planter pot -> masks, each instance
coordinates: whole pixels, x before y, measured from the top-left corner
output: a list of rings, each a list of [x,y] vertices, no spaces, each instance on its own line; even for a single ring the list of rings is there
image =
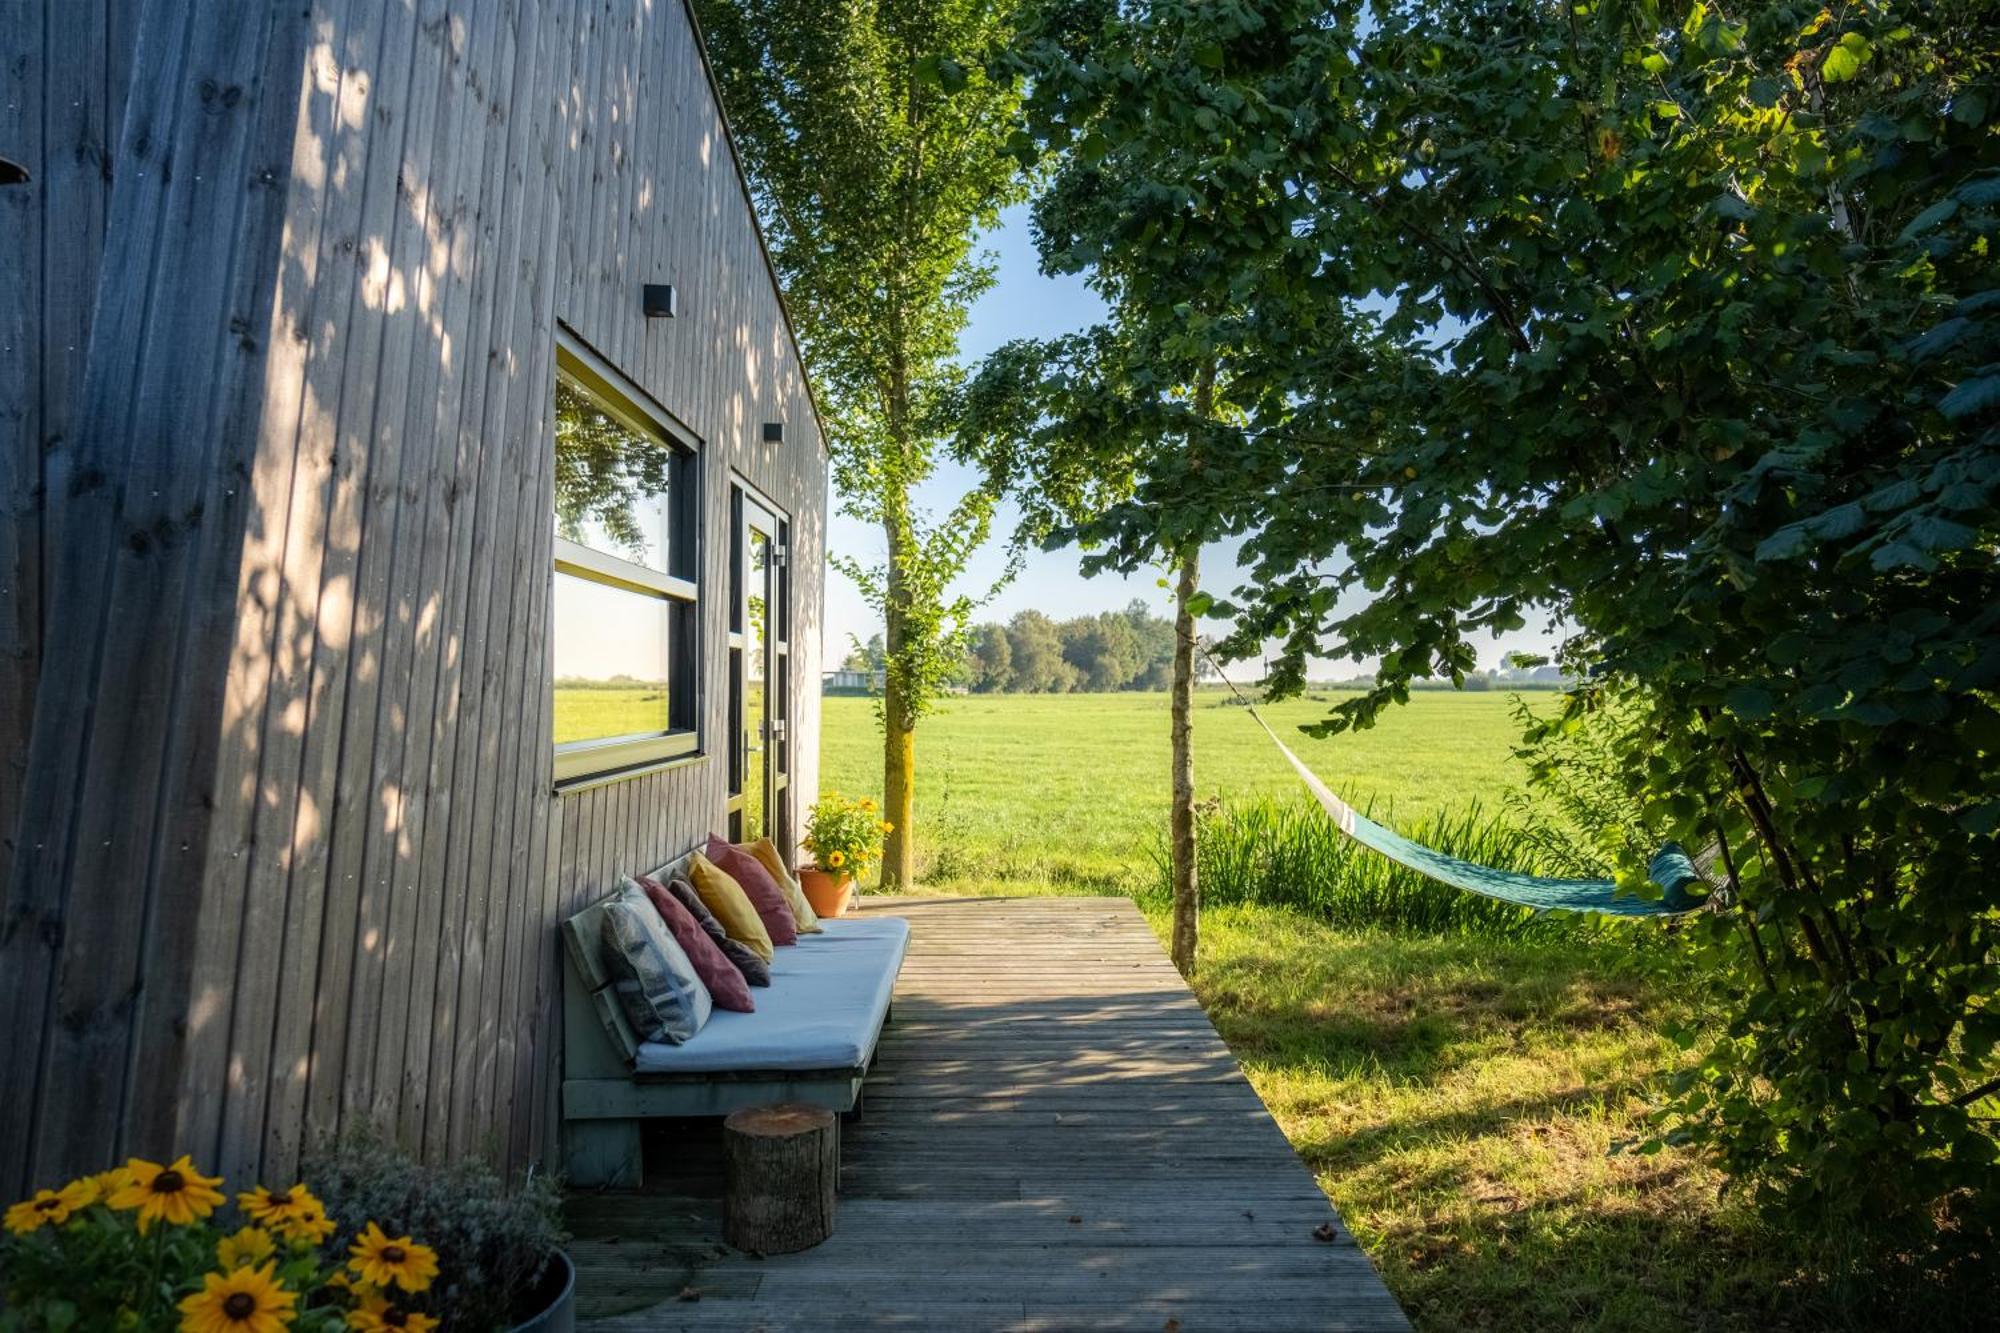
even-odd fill
[[[522,1309],[538,1311],[512,1327],[511,1333],[574,1333],[576,1325],[575,1300],[575,1269],[565,1252],[557,1251],[538,1283],[537,1289],[523,1300]]]
[[[800,885],[815,914],[821,917],[836,918],[845,914],[851,902],[853,881],[851,876],[823,870],[814,865],[799,868]]]

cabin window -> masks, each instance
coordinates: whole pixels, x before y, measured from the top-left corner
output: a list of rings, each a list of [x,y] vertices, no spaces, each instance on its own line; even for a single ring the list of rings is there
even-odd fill
[[[554,409],[554,579],[551,621],[555,775],[559,783],[600,777],[698,751],[698,472],[693,438],[582,346],[565,341],[559,350]]]

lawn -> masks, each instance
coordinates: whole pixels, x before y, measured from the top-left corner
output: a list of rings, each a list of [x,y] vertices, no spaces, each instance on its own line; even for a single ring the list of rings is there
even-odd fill
[[[1096,891],[1129,891],[1151,875],[1151,856],[1165,823],[1168,802],[1169,720],[1165,694],[969,696],[950,700],[917,729],[920,877],[949,891],[977,891],[982,880]],[[1350,802],[1409,819],[1480,800],[1491,807],[1522,786],[1510,749],[1520,732],[1505,694],[1424,692],[1372,730],[1315,741],[1296,732],[1296,725],[1325,716],[1332,695],[1288,701],[1266,712],[1304,760]],[[1195,725],[1197,797],[1294,794],[1298,781],[1244,709],[1226,705],[1220,691],[1198,695]],[[881,747],[870,699],[832,696],[824,701],[821,786],[850,794],[881,795]],[[1526,696],[1543,709],[1552,705],[1553,694]]]
[[[1687,1006],[1703,989],[1679,976],[1652,923],[1626,927],[1599,939],[1509,940],[1336,928],[1299,910],[1250,903],[1206,910],[1197,993],[1264,1100],[1420,1330],[1784,1330],[1843,1326],[1809,1278],[1809,1259],[1719,1192],[1719,1177],[1674,1148],[1648,1155],[1613,1150],[1645,1137],[1645,1113],[1685,1054],[1666,1034],[1669,1020],[1700,1020]],[[1167,807],[1167,710],[1163,695],[959,698],[920,726],[920,850],[927,888],[953,892],[1132,892],[1164,939],[1168,915],[1154,858]],[[1297,744],[1300,754],[1343,795],[1411,820],[1479,801],[1494,811],[1523,784],[1511,751],[1518,732],[1505,695],[1422,693],[1371,732]],[[1296,781],[1244,711],[1204,694],[1195,730],[1199,795],[1297,797]],[[879,744],[869,700],[827,699],[822,784],[854,794],[879,794]],[[1277,706],[1273,721],[1294,724],[1321,715],[1324,699]]]
[[[626,686],[562,683],[553,692],[554,740],[556,744],[579,740],[642,734],[663,731],[668,727],[669,703],[665,685]]]

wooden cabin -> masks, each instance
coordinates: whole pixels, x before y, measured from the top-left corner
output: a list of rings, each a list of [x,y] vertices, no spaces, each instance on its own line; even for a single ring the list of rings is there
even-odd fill
[[[44,0],[0,22],[0,153],[30,178],[0,189],[0,1162],[6,1195],[119,1159],[185,1152],[236,1180],[289,1181],[304,1147],[353,1125],[380,1126],[433,1159],[481,1154],[509,1168],[556,1158],[561,919],[635,869],[670,860],[713,831],[794,843],[816,768],[827,470],[819,422],[690,8],[681,0],[304,0],[290,4]]]

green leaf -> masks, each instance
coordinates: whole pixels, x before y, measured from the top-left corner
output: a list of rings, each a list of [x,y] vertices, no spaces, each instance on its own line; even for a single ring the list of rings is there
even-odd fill
[[[1948,418],[1955,420],[1975,416],[2000,406],[2000,373],[1988,372],[1964,380],[1938,402],[1939,410]]]
[[[1821,64],[1821,77],[1826,83],[1835,84],[1850,81],[1859,75],[1865,56],[1843,42],[1830,48]]]
[[[1933,204],[1921,212],[1906,225],[1899,234],[1902,240],[1910,240],[1955,215],[1960,205],[1957,199],[1948,197]]]
[[[1724,696],[1724,704],[1735,714],[1746,719],[1759,720],[1770,717],[1775,710],[1776,700],[1772,693],[1762,686],[1750,685],[1740,685],[1731,688]]]

